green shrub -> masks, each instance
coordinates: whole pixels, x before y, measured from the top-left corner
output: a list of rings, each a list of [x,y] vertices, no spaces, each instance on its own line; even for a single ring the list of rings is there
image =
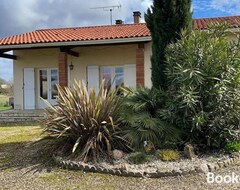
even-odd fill
[[[3,106],[4,107],[9,107],[9,103],[7,102],[5,102]]]
[[[167,100],[166,109],[163,109],[161,114],[164,119],[171,124],[179,128],[183,133],[182,139],[188,142],[192,142],[203,148],[211,147],[212,148],[223,148],[227,142],[231,142],[240,138],[240,71],[240,45],[239,36],[237,42],[229,42],[228,38],[229,34],[228,26],[218,24],[207,31],[193,31],[189,36],[183,31],[182,39],[175,44],[171,44],[167,50],[166,74],[168,83]]]
[[[144,142],[149,142],[153,143],[154,147],[159,148],[163,146],[170,141],[177,141],[179,138],[179,131],[171,125],[162,120],[160,115],[160,111],[164,104],[165,95],[163,91],[155,89],[154,88],[150,89],[143,87],[139,87],[138,89],[134,90],[129,89],[125,89],[125,91],[128,95],[124,102],[123,108],[121,112],[121,117],[122,125],[124,125],[124,136],[130,143],[132,148],[137,151],[144,151]]]
[[[130,154],[129,153],[128,159],[131,163],[136,164],[141,164],[148,161],[147,155],[141,152],[134,152]]]
[[[237,141],[229,143],[225,146],[225,151],[229,153],[238,152],[240,152],[240,141]]]
[[[80,159],[84,161],[91,159],[96,162],[99,158],[100,154],[109,158],[113,148],[125,148],[127,143],[119,134],[121,130],[118,126],[117,122],[119,114],[120,107],[123,101],[123,98],[116,95],[117,91],[108,91],[102,87],[100,88],[99,93],[96,93],[94,89],[87,90],[86,86],[83,82],[79,83],[75,82],[71,88],[66,87],[64,88],[58,87],[59,94],[57,100],[58,105],[54,106],[50,105],[49,109],[45,109],[46,116],[42,123],[43,128],[50,136],[58,139],[59,148],[64,146],[69,147],[70,144],[72,154],[76,152]]]
[[[157,157],[164,161],[175,161],[180,159],[180,155],[179,152],[172,150],[167,149],[165,150],[160,150],[157,155]]]

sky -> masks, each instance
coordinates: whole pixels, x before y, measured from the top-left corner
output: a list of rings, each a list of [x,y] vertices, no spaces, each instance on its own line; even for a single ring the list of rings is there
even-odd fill
[[[147,8],[151,6],[153,0],[73,0],[0,0],[0,38],[32,31],[39,29],[51,28],[68,27],[90,26],[97,25],[106,25],[110,24],[110,12],[101,8],[93,9],[97,7],[114,6],[122,5],[120,8],[115,7],[113,11],[113,22],[117,19],[121,19],[126,23],[133,23],[132,12],[135,11],[141,11],[142,15],[146,12]],[[223,16],[240,15],[240,0],[192,0],[193,17],[197,18],[216,17]],[[13,78],[13,68],[11,60],[0,58],[0,77],[8,81]],[[143,17],[141,22],[144,22]]]

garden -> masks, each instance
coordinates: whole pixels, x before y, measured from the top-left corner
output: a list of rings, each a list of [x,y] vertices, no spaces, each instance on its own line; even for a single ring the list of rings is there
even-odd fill
[[[180,175],[184,172],[180,166],[187,158],[200,163],[199,169],[190,169],[187,173],[198,170],[205,172],[209,171],[210,165],[201,165],[201,158],[211,154],[210,159],[215,159],[225,165],[232,163],[232,156],[227,153],[240,152],[240,120],[239,116],[240,110],[240,75],[239,69],[240,63],[239,40],[228,42],[229,27],[226,23],[211,25],[209,31],[183,31],[179,40],[166,46],[164,73],[166,84],[162,87],[154,86],[150,89],[145,87],[139,87],[135,89],[120,87],[116,90],[109,90],[104,88],[104,80],[98,93],[93,88],[88,91],[84,82],[77,82],[71,87],[59,88],[58,106],[51,106],[45,110],[46,116],[42,123],[42,128],[48,134],[47,139],[52,139],[51,149],[49,153],[55,157],[62,167],[73,169],[83,169],[85,163],[90,164],[85,169],[89,171],[99,171],[104,173],[104,164],[114,175],[119,173],[110,170],[115,168],[122,173],[128,170],[134,171],[138,168],[143,173],[154,165],[158,165],[150,175],[164,169],[158,166],[165,166],[164,161],[172,166],[171,170],[177,166],[181,170],[174,173]],[[216,162],[214,168],[219,167],[220,163]],[[222,158],[229,161],[225,163]],[[169,164],[171,161],[177,165]]]

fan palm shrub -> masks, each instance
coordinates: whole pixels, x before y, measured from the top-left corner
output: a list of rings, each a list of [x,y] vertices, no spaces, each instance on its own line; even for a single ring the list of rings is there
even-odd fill
[[[57,106],[49,105],[49,108],[44,111],[46,116],[42,123],[43,129],[52,137],[57,139],[59,147],[66,146],[70,149],[72,153],[76,153],[79,159],[86,161],[90,159],[95,162],[99,160],[100,155],[110,158],[112,148],[124,148],[127,143],[119,134],[120,130],[117,120],[118,120],[120,108],[123,102],[123,97],[117,96],[117,91],[108,90],[103,88],[103,84],[100,89],[98,94],[93,88],[88,91],[84,82],[75,82],[72,87],[68,87],[62,88],[58,85],[58,91]]]
[[[150,89],[145,87],[140,87],[135,90],[126,88],[124,89],[127,96],[122,107],[121,116],[121,122],[124,127],[123,134],[124,138],[128,140],[132,148],[137,151],[144,151],[144,145],[149,142],[153,144],[157,148],[161,148],[170,143],[175,142],[179,140],[179,131],[171,125],[163,120],[160,114],[166,98],[164,91],[154,88]]]
[[[240,135],[240,55],[240,45],[239,36],[230,33],[226,24],[217,24],[210,27],[208,31],[192,31],[189,36],[185,31],[182,35],[182,40],[170,45],[167,50],[166,74],[168,83],[168,96],[166,109],[162,111],[162,116],[168,122],[174,125],[184,132],[184,140],[191,141],[202,147],[222,148],[227,143],[239,139]],[[237,41],[229,41],[228,36],[233,35],[237,36]]]

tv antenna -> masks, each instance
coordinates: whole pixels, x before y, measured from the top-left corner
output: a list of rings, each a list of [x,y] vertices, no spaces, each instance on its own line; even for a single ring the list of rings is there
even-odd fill
[[[103,9],[105,11],[109,11],[110,13],[110,23],[112,26],[112,12],[115,8],[120,9],[121,8],[121,4],[117,5],[109,6],[98,7],[94,7],[89,9]]]

